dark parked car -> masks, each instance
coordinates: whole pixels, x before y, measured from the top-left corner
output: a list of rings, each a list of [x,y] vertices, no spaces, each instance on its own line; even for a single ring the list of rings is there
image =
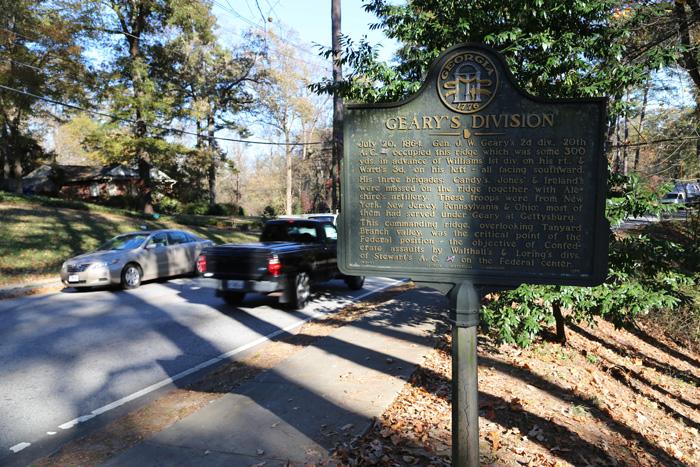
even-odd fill
[[[219,279],[218,295],[224,298],[227,303],[234,305],[240,304],[248,292],[266,293],[281,292],[280,302],[292,308],[303,308],[309,299],[311,283],[325,281],[335,278],[343,278],[351,289],[361,289],[364,282],[364,276],[344,276],[337,268],[337,231],[332,222],[300,219],[282,219],[267,222],[261,235],[259,243],[222,245],[205,249],[199,257],[198,268],[204,277]]]

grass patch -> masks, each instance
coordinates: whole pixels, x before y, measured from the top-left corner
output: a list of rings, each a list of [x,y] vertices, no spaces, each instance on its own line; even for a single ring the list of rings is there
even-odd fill
[[[141,213],[99,205],[77,200],[70,200],[34,195],[30,196],[4,192],[0,191],[0,203],[28,204],[36,206],[41,206],[51,208],[61,208],[85,211],[94,212],[102,212],[134,217],[141,217]]]
[[[141,229],[142,225],[149,229],[174,228],[186,230],[220,244],[256,241],[257,235],[233,229],[233,221],[225,227],[209,219],[210,216],[190,216],[186,219],[175,219],[169,216],[163,216],[158,219],[145,218],[139,213],[104,207],[87,203],[40,197],[18,196],[0,192],[0,286],[21,282],[28,282],[39,278],[56,277],[63,261],[71,257],[91,250],[115,235]],[[190,224],[178,221],[198,221]]]

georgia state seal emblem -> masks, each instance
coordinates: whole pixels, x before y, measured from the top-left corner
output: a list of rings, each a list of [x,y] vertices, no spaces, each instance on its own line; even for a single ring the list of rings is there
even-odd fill
[[[478,52],[470,51],[462,51],[448,58],[440,70],[437,81],[437,91],[442,102],[453,111],[465,114],[474,113],[486,107],[494,97],[498,86],[499,79],[497,69],[489,57]]]

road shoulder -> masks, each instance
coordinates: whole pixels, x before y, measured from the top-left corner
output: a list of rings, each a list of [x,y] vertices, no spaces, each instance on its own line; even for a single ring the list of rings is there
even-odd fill
[[[161,430],[143,430],[138,427],[157,415],[145,408],[121,422],[121,438],[131,436],[132,442],[123,444],[111,438],[115,428],[103,430],[102,435],[76,441],[52,456],[38,461],[33,465],[75,465],[76,460],[89,464],[126,465],[151,465],[196,464],[252,465],[262,462],[269,466],[279,461],[316,462],[327,459],[329,449],[364,432],[374,418],[380,415],[399,393],[416,366],[433,346],[433,331],[443,309],[442,296],[424,289],[409,291],[398,295],[385,292],[368,303],[356,304],[324,320],[306,325],[297,334],[282,336],[248,360],[222,367],[204,380],[188,388],[178,389],[171,397],[171,411],[178,412],[177,395],[196,397],[199,403],[190,411],[181,408],[179,421],[164,424]],[[107,446],[99,456],[94,456],[95,446]],[[240,385],[246,374],[253,378]]]

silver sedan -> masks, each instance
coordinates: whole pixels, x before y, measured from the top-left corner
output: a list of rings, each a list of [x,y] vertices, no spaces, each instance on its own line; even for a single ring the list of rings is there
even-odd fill
[[[60,274],[63,285],[74,287],[88,287],[114,285],[120,285],[124,288],[129,289],[139,287],[141,281],[195,272],[197,259],[202,249],[215,244],[209,240],[202,239],[190,233],[177,230],[157,230],[134,232],[117,236],[107,242],[95,251],[72,258],[63,263]]]

